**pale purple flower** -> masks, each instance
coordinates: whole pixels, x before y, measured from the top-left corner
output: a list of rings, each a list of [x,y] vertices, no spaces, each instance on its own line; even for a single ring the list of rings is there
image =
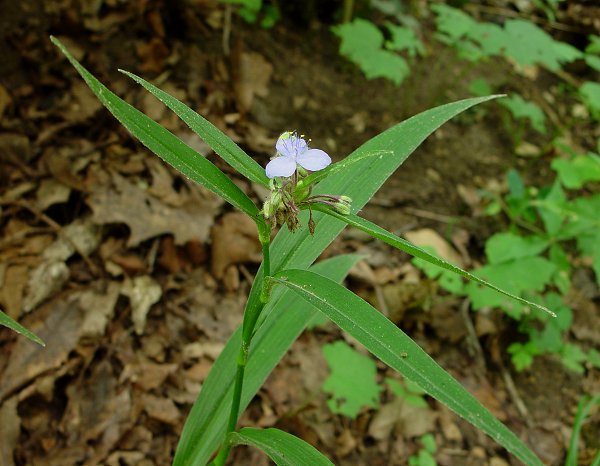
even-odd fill
[[[303,139],[297,136],[296,132],[284,132],[280,136],[276,144],[277,156],[268,163],[266,167],[266,174],[268,178],[281,177],[290,177],[296,170],[298,165],[307,170],[316,171],[323,169],[331,163],[331,158],[324,151],[317,149],[309,149],[307,142]]]

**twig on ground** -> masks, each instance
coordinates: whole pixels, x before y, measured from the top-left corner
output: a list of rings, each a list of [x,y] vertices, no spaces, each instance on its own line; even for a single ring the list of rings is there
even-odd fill
[[[444,223],[452,223],[456,221],[458,217],[454,216],[450,216],[446,215],[415,208],[409,207],[403,209],[410,214],[419,217],[437,221]]]
[[[380,311],[382,312],[382,314],[389,318],[390,316],[390,311],[385,299],[381,286],[377,285],[374,285],[374,289]]]
[[[484,353],[478,338],[470,316],[470,299],[465,299],[462,303],[460,311],[468,334],[467,341],[467,346],[469,354],[475,358],[479,367],[482,372],[486,372],[487,368]]]
[[[524,402],[520,396],[515,385],[511,375],[504,365],[500,358],[498,362],[500,369],[501,373],[507,389],[517,409],[523,418],[526,424],[529,428],[533,427],[530,414]]]
[[[232,4],[226,4],[225,7],[224,20],[223,24],[222,45],[223,51],[225,56],[229,56],[230,52],[230,36],[231,30],[232,8]]]
[[[94,263],[90,259],[86,253],[65,233],[63,227],[51,218],[34,206],[27,202],[22,200],[12,200],[8,201],[0,201],[0,204],[5,204],[16,205],[30,211],[35,216],[46,224],[75,250],[81,257],[88,267],[91,273],[97,278],[100,276],[100,272]]]
[[[239,264],[239,269],[242,274],[246,279],[250,285],[251,286],[252,286],[254,279],[254,278],[250,272],[248,270],[243,264]]]

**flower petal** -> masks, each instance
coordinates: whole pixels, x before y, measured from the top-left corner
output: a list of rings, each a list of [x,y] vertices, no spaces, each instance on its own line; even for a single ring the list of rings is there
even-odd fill
[[[288,132],[283,132],[280,136],[276,143],[276,150],[281,154],[285,156],[295,156],[309,149],[305,140],[296,136],[295,134]]]
[[[317,171],[323,169],[331,164],[331,159],[328,154],[323,151],[319,149],[310,149],[297,156],[296,160],[299,165],[308,170],[313,171]]]
[[[292,175],[296,169],[296,163],[294,157],[282,156],[273,159],[267,164],[266,169],[266,174],[268,178],[273,178],[279,176],[288,177]]]

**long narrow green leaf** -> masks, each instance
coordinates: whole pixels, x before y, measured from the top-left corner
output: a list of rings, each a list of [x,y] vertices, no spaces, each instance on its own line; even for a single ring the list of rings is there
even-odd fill
[[[310,271],[296,269],[280,271],[273,279],[299,294],[308,302],[325,314],[341,328],[355,338],[379,359],[418,385],[430,395],[483,431],[528,465],[539,465],[543,464],[527,446],[485,408],[457,381],[453,378],[419,347],[415,342],[372,306],[353,293],[337,283]]]
[[[367,158],[374,157],[380,157],[393,155],[392,151],[387,151],[382,151],[366,152],[357,157],[348,157],[330,165],[324,169],[311,173],[305,178],[301,180],[302,185],[307,186],[311,186],[332,175],[338,172],[345,172],[350,166]]]
[[[45,344],[39,337],[29,330],[14,320],[9,316],[0,310],[0,325],[7,327],[20,334],[21,334],[32,341],[42,346],[45,346]]]
[[[234,206],[253,217],[259,216],[259,210],[248,196],[211,162],[188,146],[173,134],[117,96],[102,84],[75,59],[58,39],[51,37],[52,41],[69,60],[104,106],[141,142],[154,153],[185,175],[223,198]]]
[[[265,170],[260,165],[214,125],[180,101],[142,78],[134,74],[123,70],[118,70],[128,76],[146,89],[175,113],[220,156],[231,166],[250,180],[265,186],[269,185],[268,179],[265,174]]]
[[[332,462],[316,449],[312,446],[294,435],[290,434],[278,429],[272,428],[266,429],[244,428],[239,431],[229,434],[229,440],[235,445],[248,445],[256,447],[260,449],[265,453],[279,466],[334,466]]]
[[[225,434],[225,422],[229,413],[233,390],[233,379],[230,375],[236,371],[236,361],[241,341],[241,325],[229,340],[223,351],[219,356],[204,383],[198,399],[191,411],[180,439],[173,465],[204,465]],[[243,411],[288,349],[317,311],[293,293],[280,288],[273,293],[271,300],[274,309],[286,308],[286,319],[266,319],[253,338],[243,387],[241,407]],[[361,258],[357,255],[343,255],[317,263],[311,269],[335,281],[342,281],[352,266]]]
[[[474,106],[500,96],[490,96],[463,100],[428,110],[392,127],[364,144],[344,160],[362,157],[367,153],[386,151],[387,156],[372,158],[349,166],[347,170],[332,175],[318,184],[313,194],[343,194],[352,198],[354,207],[360,210],[384,182],[429,135],[449,119]],[[240,342],[239,329],[230,339],[224,351],[216,361],[199,396],[189,416],[176,452],[174,465],[203,465],[224,438],[225,428],[231,393],[226,391],[233,385],[235,374],[235,361]],[[317,211],[313,216],[317,233],[313,236],[304,228],[292,234],[286,229],[281,229],[271,246],[271,268],[274,273],[284,268],[306,268],[315,260],[344,227],[345,223]],[[262,313],[268,315],[253,341],[258,360],[272,354],[278,359],[271,365],[260,365],[251,373],[258,379],[264,380],[285,351],[271,353],[273,346],[289,348],[313,316],[289,312],[288,306],[280,304],[275,298],[281,295],[276,291]],[[246,308],[255,306],[259,301],[263,278],[262,269],[258,269]],[[244,396],[250,396],[250,384],[244,382]],[[301,216],[304,226],[308,220],[308,213],[304,212]],[[266,331],[269,338],[257,342],[258,335],[265,335]],[[286,293],[283,303],[287,303],[290,295]],[[208,384],[209,380],[217,380],[220,382]],[[282,329],[281,333],[275,332],[274,328]],[[206,419],[207,414],[213,418]]]
[[[323,205],[315,204],[312,209],[318,210],[345,222],[394,247],[414,256],[424,260],[444,269],[448,270],[484,286],[492,289],[508,297],[528,306],[535,308],[556,317],[556,314],[543,306],[529,301],[508,292],[436,256],[400,237],[391,233],[379,226],[354,214],[342,215]]]
[[[600,403],[600,394],[596,394],[593,398],[585,395],[580,399],[574,421],[568,450],[564,465],[565,466],[577,466],[578,451],[579,449],[578,445],[580,432],[585,420],[593,406]],[[597,456],[594,461],[596,462],[600,462],[600,451],[598,451]]]

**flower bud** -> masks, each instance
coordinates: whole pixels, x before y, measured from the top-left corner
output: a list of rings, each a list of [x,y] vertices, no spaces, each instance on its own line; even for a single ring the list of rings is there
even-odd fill
[[[272,217],[275,212],[275,210],[272,203],[270,199],[268,199],[264,202],[262,212],[264,216],[264,217],[268,218]]]
[[[349,215],[351,211],[350,206],[346,203],[339,201],[341,202],[336,202],[333,207],[339,213],[343,215]]]

